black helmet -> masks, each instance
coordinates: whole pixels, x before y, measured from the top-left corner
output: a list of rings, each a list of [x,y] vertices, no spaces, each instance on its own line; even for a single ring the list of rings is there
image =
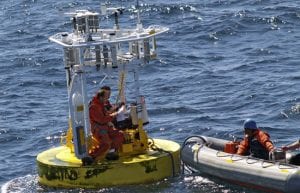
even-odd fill
[[[251,119],[246,119],[244,123],[244,129],[253,129],[251,130],[257,129],[257,125],[255,121]]]

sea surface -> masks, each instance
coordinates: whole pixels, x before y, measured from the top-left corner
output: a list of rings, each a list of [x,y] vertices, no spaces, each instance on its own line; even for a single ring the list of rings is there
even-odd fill
[[[293,0],[168,0],[140,0],[141,19],[145,27],[155,24],[167,26],[171,30],[157,39],[159,59],[140,67],[141,93],[145,96],[151,123],[145,128],[151,137],[168,139],[182,143],[186,137],[193,135],[204,135],[229,139],[243,135],[242,123],[247,118],[255,119],[260,127],[269,132],[277,148],[300,138],[300,2]],[[100,189],[94,191],[82,189],[69,190],[48,188],[38,184],[37,180],[36,157],[38,153],[60,144],[61,135],[67,130],[68,120],[67,93],[62,48],[48,41],[48,37],[56,33],[71,30],[71,23],[68,15],[63,14],[80,9],[99,10],[101,1],[93,0],[0,0],[0,184],[2,193],[61,192],[111,192],[124,193],[145,192],[180,193],[184,192],[249,193],[257,192],[197,173],[192,174],[185,172],[180,176],[149,184]],[[136,2],[131,0],[109,1],[113,6],[122,6],[126,9],[120,19],[121,27],[134,26],[136,21]],[[114,21],[112,17],[103,17],[100,25],[107,26]],[[92,87],[99,86],[99,82],[88,79],[88,84]]]

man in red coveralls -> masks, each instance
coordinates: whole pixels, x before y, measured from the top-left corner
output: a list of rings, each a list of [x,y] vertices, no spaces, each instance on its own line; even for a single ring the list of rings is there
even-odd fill
[[[116,129],[112,123],[117,115],[116,108],[111,105],[109,101],[111,90],[109,86],[103,86],[100,90],[93,98],[90,104],[89,109],[89,113],[91,125],[91,131],[94,138],[100,143],[91,149],[89,153],[92,158],[97,161],[103,159],[107,154],[110,149],[115,149],[115,153],[110,153],[108,159],[118,159],[118,155],[117,152],[121,147],[124,140],[124,136],[122,131]]]
[[[275,150],[275,149],[268,133],[264,132],[257,128],[256,122],[254,120],[248,119],[244,122],[244,127],[245,135],[244,139],[240,144],[238,149],[237,154],[242,155],[251,155],[254,157],[267,160],[269,159],[269,152],[271,152]]]

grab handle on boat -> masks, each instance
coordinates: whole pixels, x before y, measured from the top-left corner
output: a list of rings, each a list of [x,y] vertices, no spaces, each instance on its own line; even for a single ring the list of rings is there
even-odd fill
[[[227,153],[222,151],[217,151],[216,154],[217,157],[232,157],[232,154]]]
[[[253,164],[258,162],[259,160],[259,159],[249,156],[247,156],[246,163],[249,164]],[[252,160],[252,161],[251,162],[251,160]]]
[[[265,168],[270,167],[276,165],[276,162],[271,161],[267,160],[262,160],[261,164],[262,168]],[[266,163],[270,163],[267,165],[263,165]]]
[[[234,161],[239,161],[245,159],[239,155],[235,154],[232,154],[232,156],[231,160]],[[236,159],[233,159],[234,158]]]
[[[278,162],[278,168],[281,169],[294,169],[299,167],[297,165],[293,165],[291,164]]]
[[[243,160],[243,158],[239,156],[235,155],[237,154],[232,154],[221,151],[217,151],[216,156],[219,157],[230,157],[232,162],[236,161]],[[222,153],[224,154],[221,154]],[[222,155],[219,155],[220,154]],[[235,158],[237,159],[234,159]]]

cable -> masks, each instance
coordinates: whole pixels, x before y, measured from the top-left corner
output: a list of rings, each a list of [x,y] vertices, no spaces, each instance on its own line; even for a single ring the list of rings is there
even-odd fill
[[[171,152],[165,150],[156,146],[154,140],[151,138],[148,139],[151,140],[152,144],[149,144],[149,146],[152,150],[166,153],[168,154],[171,160],[172,164],[172,177],[175,177],[176,173],[175,175],[175,165],[174,158]]]
[[[202,140],[203,141],[203,145],[207,144],[207,140],[202,136],[198,136],[194,135],[194,136],[187,137],[182,144],[180,152],[180,157],[182,157],[182,151],[187,144],[192,143],[192,141],[187,141],[190,140],[192,138],[197,138]],[[187,165],[181,160],[182,170],[183,170],[182,173],[184,173],[184,171],[185,167],[189,169],[192,173],[196,173],[195,172],[191,167]],[[197,158],[198,156],[199,150],[197,153]]]

